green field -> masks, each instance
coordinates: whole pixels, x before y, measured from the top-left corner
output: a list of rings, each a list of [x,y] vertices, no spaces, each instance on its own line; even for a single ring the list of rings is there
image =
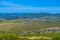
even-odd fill
[[[32,30],[49,29],[49,28],[60,27],[60,22],[57,22],[57,21],[43,21],[43,22],[38,22],[38,21],[37,22],[34,22],[34,21],[27,21],[27,20],[6,20],[6,21],[0,22],[0,34],[1,36],[0,36],[0,40],[55,40],[56,39],[56,40],[60,40],[60,32],[55,33],[53,32],[53,33],[42,33],[40,34],[40,33],[35,33],[35,34],[27,33],[28,34],[22,35],[20,34],[20,32],[29,31],[29,30],[32,31]],[[10,37],[12,37],[11,39]],[[6,36],[6,39],[5,36]],[[17,38],[16,37],[17,37]],[[16,38],[16,39],[15,38]],[[35,39],[34,39],[35,38]]]
[[[13,34],[0,34],[0,40],[60,40],[60,35],[59,37],[60,33],[48,33],[46,34],[41,34],[37,35],[39,34],[32,35],[28,34],[30,35],[25,35]]]

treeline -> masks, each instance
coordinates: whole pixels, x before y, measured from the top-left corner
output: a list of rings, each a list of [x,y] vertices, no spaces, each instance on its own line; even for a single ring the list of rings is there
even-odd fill
[[[54,18],[58,17],[60,20],[60,13],[53,14],[51,13],[0,13],[0,19],[5,19],[9,20],[16,19],[29,19],[38,18],[39,19],[43,17],[43,18],[47,17],[45,18],[50,17],[56,17]]]

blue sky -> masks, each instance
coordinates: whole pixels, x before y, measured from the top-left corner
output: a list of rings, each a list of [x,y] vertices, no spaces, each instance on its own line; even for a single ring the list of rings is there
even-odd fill
[[[43,12],[56,13],[60,13],[60,0],[0,0],[0,13],[16,13],[14,12],[23,13],[36,13]]]

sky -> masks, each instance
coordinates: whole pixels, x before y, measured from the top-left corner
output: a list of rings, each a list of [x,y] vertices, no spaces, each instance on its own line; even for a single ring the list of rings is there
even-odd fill
[[[38,13],[42,12],[55,13],[60,13],[60,0],[0,0],[0,13]]]

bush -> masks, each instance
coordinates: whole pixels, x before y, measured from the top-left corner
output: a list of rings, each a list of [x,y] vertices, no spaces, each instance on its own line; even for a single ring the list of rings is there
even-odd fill
[[[51,40],[60,40],[60,37],[56,37]]]
[[[19,40],[19,37],[16,35],[5,34],[0,36],[0,40]]]

